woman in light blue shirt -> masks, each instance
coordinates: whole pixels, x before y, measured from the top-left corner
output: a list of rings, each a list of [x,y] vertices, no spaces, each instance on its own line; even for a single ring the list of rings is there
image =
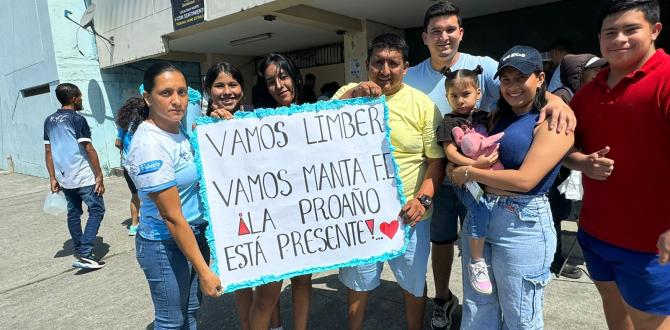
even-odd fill
[[[188,106],[188,93],[186,80],[182,72],[168,62],[158,62],[150,66],[144,73],[144,100],[147,106],[141,114],[145,119],[135,131],[125,164],[138,189],[141,202],[141,214],[136,243],[136,257],[147,279],[155,309],[154,329],[197,329],[196,315],[200,304],[200,290],[208,296],[215,297],[220,295],[221,281],[208,267],[209,249],[205,237],[206,222],[203,218],[202,205],[199,194],[198,173],[194,162],[193,151],[180,123]]]

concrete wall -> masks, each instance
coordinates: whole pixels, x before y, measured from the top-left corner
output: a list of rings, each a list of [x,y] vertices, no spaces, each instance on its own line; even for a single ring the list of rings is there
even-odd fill
[[[57,108],[57,103],[53,97],[53,91],[58,82],[48,7],[46,0],[34,1],[0,1],[0,42],[3,46],[0,50],[0,129],[0,168],[7,169],[11,167],[8,158],[13,162],[14,171],[38,175],[47,173],[44,166],[44,151],[42,135],[43,129],[43,119]],[[49,84],[51,93],[24,98],[20,90],[45,84]]]
[[[220,17],[225,16],[236,13],[242,11],[251,9],[258,6],[275,2],[287,2],[284,0],[239,0],[231,1],[209,0],[205,0],[206,16],[206,20],[211,20]]]
[[[80,112],[87,120],[91,129],[93,144],[97,151],[102,169],[106,175],[112,168],[119,166],[119,152],[113,145],[116,135],[116,126],[114,122],[114,114],[127,97],[138,95],[137,88],[141,83],[143,74],[142,69],[129,67],[120,67],[105,71],[101,71],[98,61],[95,36],[87,30],[80,29],[62,16],[65,9],[72,11],[71,17],[77,21],[86,9],[84,2],[80,0],[48,0],[50,17],[54,42],[56,65],[60,82],[68,82],[77,85],[82,92],[84,100],[84,109]],[[97,39],[98,45],[106,43],[101,39]]]
[[[210,0],[205,0],[205,22],[174,32],[172,20],[172,10],[170,0],[93,0],[96,10],[94,19],[96,30],[107,38],[114,37],[114,47],[99,41],[98,48],[101,68],[107,68],[144,59],[151,58],[167,54],[169,50],[167,39],[175,34],[186,35],[198,32],[216,25],[255,16],[263,12],[283,9],[303,2],[302,0],[236,0],[232,1]]]
[[[93,2],[96,6],[96,11],[94,19],[96,30],[107,38],[114,37],[114,47],[102,41],[98,43],[98,51],[100,55],[100,66],[105,68],[160,55],[168,52],[162,36],[173,31],[171,4],[170,0],[94,0]]]

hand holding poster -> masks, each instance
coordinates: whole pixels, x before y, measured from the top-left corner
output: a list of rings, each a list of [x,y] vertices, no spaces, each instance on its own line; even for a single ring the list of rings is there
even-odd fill
[[[389,141],[388,110],[383,99],[368,99],[340,100],[236,114],[232,121],[199,118],[193,141],[196,151],[196,161],[201,172],[201,194],[204,200],[206,217],[210,221],[209,234],[213,269],[220,277],[226,292],[305,274],[389,259],[404,252],[406,237],[405,226],[397,216],[404,202]]]

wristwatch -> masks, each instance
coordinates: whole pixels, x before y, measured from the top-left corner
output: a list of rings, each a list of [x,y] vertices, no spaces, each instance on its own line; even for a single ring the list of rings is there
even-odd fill
[[[427,211],[431,206],[433,202],[432,198],[424,194],[416,197],[416,198]]]

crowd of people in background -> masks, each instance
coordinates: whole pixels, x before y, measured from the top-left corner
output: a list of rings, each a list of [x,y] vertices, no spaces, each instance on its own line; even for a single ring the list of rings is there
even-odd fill
[[[234,121],[236,112],[303,104],[338,99],[384,96],[389,110],[390,139],[407,203],[399,210],[409,229],[406,253],[387,262],[404,296],[407,329],[422,329],[424,321],[428,261],[432,262],[435,294],[431,322],[432,329],[451,329],[460,300],[449,288],[455,245],[460,245],[463,282],[461,329],[543,329],[544,291],[554,274],[576,279],[584,274],[580,268],[567,264],[562,252],[561,223],[573,213],[573,203],[559,192],[559,185],[575,171],[581,172],[584,191],[579,220],[578,240],[586,261],[586,268],[600,294],[609,329],[670,329],[670,207],[664,200],[665,188],[669,186],[670,144],[670,57],[654,44],[662,30],[658,0],[606,0],[598,14],[600,58],[592,54],[574,54],[570,42],[561,38],[551,45],[548,58],[531,46],[514,45],[497,60],[458,51],[464,35],[460,9],[449,1],[434,2],[424,14],[422,39],[431,57],[410,68],[407,42],[395,34],[381,34],[370,41],[365,64],[369,80],[341,85],[329,81],[315,94],[316,75],[302,73],[289,57],[273,52],[260,61],[250,107],[245,105],[244,78],[238,68],[227,62],[214,63],[204,76],[205,116]],[[146,277],[155,312],[155,329],[194,328],[202,296],[219,297],[221,281],[209,267],[210,251],[204,234],[208,224],[198,190],[199,176],[183,120],[189,100],[186,76],[169,62],[156,62],[145,70],[142,96],[128,99],[116,114],[118,133],[115,145],[120,150],[125,179],[131,194],[129,235],[135,236],[137,260]],[[55,88],[61,108],[44,121],[45,160],[53,192],[63,191],[68,203],[67,223],[75,249],[74,267],[96,269],[106,264],[95,256],[93,243],[105,212],[103,176],[86,120],[76,112],[82,109],[82,93],[75,85],[64,83]],[[282,329],[279,307],[282,280],[234,292],[241,329]],[[364,329],[369,293],[379,285],[384,262],[341,268],[338,279],[347,287],[348,321],[350,329]],[[290,278],[294,329],[308,329],[312,274]],[[460,144],[466,134],[478,134],[483,142],[475,155]],[[82,202],[88,206],[89,218],[82,232]],[[549,58],[554,68],[546,71]]]

